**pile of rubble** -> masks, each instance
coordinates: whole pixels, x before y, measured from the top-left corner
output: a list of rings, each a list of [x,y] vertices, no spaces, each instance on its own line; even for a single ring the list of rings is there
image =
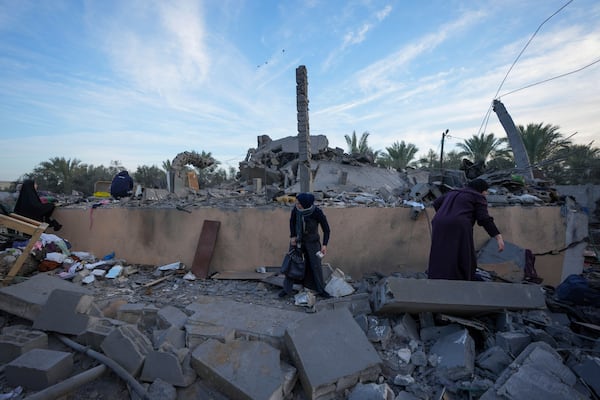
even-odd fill
[[[283,280],[278,272],[263,268],[250,279],[195,279],[181,262],[162,266],[129,265],[110,254],[98,259],[86,252],[73,252],[42,267],[49,272],[39,272],[42,262],[32,257],[27,263],[36,268],[27,278],[0,289],[0,395],[2,399],[55,398],[69,393],[69,399],[141,398],[164,399],[371,399],[513,399],[517,398],[592,399],[599,397],[600,349],[600,317],[597,298],[586,304],[557,296],[566,291],[529,283],[442,281],[424,279],[423,274],[365,277],[357,282],[327,264],[328,290],[334,297],[324,300],[301,288],[293,299],[281,300],[277,295]],[[589,264],[585,276],[596,290],[600,289],[600,268]],[[6,250],[0,257],[7,266],[16,255]]]

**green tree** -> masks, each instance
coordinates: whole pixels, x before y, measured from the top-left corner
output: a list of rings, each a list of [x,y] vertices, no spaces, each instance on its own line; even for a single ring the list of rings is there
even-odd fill
[[[368,142],[368,138],[370,133],[366,131],[362,133],[361,137],[357,139],[356,131],[353,131],[352,136],[345,135],[345,139],[348,146],[348,154],[357,154],[369,157],[373,161],[377,159],[379,152],[369,147]]]
[[[81,161],[77,159],[66,159],[63,157],[55,157],[47,161],[42,162],[36,167],[31,175],[36,181],[40,187],[45,187],[47,190],[58,193],[71,194],[73,187],[74,179],[81,167]]]
[[[507,142],[507,138],[496,138],[493,133],[485,135],[482,132],[479,136],[475,135],[468,139],[466,139],[461,143],[457,143],[457,147],[462,150],[458,154],[462,157],[467,157],[474,163],[481,162],[486,163],[489,159],[501,157],[508,157],[510,153],[504,146]]]
[[[73,180],[73,189],[84,194],[86,196],[91,196],[96,190],[96,182],[101,181],[111,181],[113,176],[110,170],[106,167],[102,165],[98,166],[82,164],[80,169],[77,172]]]
[[[571,143],[570,139],[565,139],[559,131],[560,127],[555,125],[539,123],[538,124],[530,123],[525,128],[522,124],[517,127],[521,135],[525,148],[527,152],[530,164],[535,165],[543,162],[556,155],[559,150],[567,148]]]
[[[153,188],[166,189],[166,173],[155,165],[151,166],[141,165],[143,166],[138,166],[136,171],[134,172],[133,177],[136,183],[140,184],[144,187]]]
[[[407,144],[403,141],[399,142],[395,141],[390,147],[386,147],[386,153],[381,154],[378,160],[378,164],[390,168],[400,171],[406,168],[414,159],[418,149],[414,144],[410,143]]]
[[[553,180],[558,184],[596,184],[600,183],[600,149],[591,147],[591,145],[572,145],[562,148],[555,153],[556,157],[556,161],[544,165],[542,169],[547,177]]]

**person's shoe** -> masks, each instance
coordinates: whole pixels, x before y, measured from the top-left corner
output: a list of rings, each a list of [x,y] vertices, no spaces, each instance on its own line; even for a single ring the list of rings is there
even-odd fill
[[[278,297],[281,298],[283,298],[287,296],[289,294],[283,289],[278,293]]]
[[[54,220],[52,220],[49,224],[49,226],[53,227],[54,232],[55,231],[59,231],[62,227],[62,226],[58,221]]]

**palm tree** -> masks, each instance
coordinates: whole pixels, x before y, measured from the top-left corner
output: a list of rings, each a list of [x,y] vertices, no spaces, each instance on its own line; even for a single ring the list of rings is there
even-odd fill
[[[600,149],[591,147],[591,145],[571,145],[561,149],[556,152],[557,161],[544,167],[544,171],[548,177],[555,180],[557,184],[575,184],[598,183],[600,179]]]
[[[76,159],[66,159],[63,157],[56,157],[49,160],[50,161],[41,162],[38,167],[34,168],[33,174],[36,180],[45,182],[48,190],[60,193],[71,194],[73,187],[74,179],[82,166],[80,160]]]
[[[458,153],[460,157],[467,157],[471,159],[473,163],[481,162],[485,163],[489,159],[499,157],[508,157],[510,153],[507,149],[502,147],[507,142],[507,138],[496,138],[493,133],[485,135],[482,132],[479,136],[474,135],[469,139],[465,139],[463,143],[457,143],[457,147],[463,150]]]
[[[171,160],[168,159],[162,162],[162,166],[163,170],[167,173],[172,170]]]
[[[353,131],[352,136],[345,135],[345,139],[348,146],[348,154],[356,154],[365,155],[371,158],[371,162],[372,161],[376,160],[380,152],[371,148],[368,144],[368,138],[370,134],[368,131],[363,132],[359,140],[357,137],[356,132],[357,131]]]
[[[414,159],[418,149],[414,144],[407,144],[403,141],[399,142],[394,142],[391,147],[386,147],[387,153],[382,154],[378,161],[382,166],[393,168],[399,171],[405,169]]]
[[[520,133],[529,158],[530,164],[534,165],[549,159],[557,153],[560,149],[564,149],[572,143],[569,139],[565,139],[559,131],[560,127],[555,125],[539,123],[539,124],[530,123],[525,128],[522,124],[517,127]]]

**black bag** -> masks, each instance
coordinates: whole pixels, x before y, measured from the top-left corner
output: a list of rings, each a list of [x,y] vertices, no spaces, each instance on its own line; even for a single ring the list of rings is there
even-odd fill
[[[285,255],[280,272],[286,276],[291,279],[300,280],[304,278],[305,272],[305,261],[301,249],[294,247]]]

